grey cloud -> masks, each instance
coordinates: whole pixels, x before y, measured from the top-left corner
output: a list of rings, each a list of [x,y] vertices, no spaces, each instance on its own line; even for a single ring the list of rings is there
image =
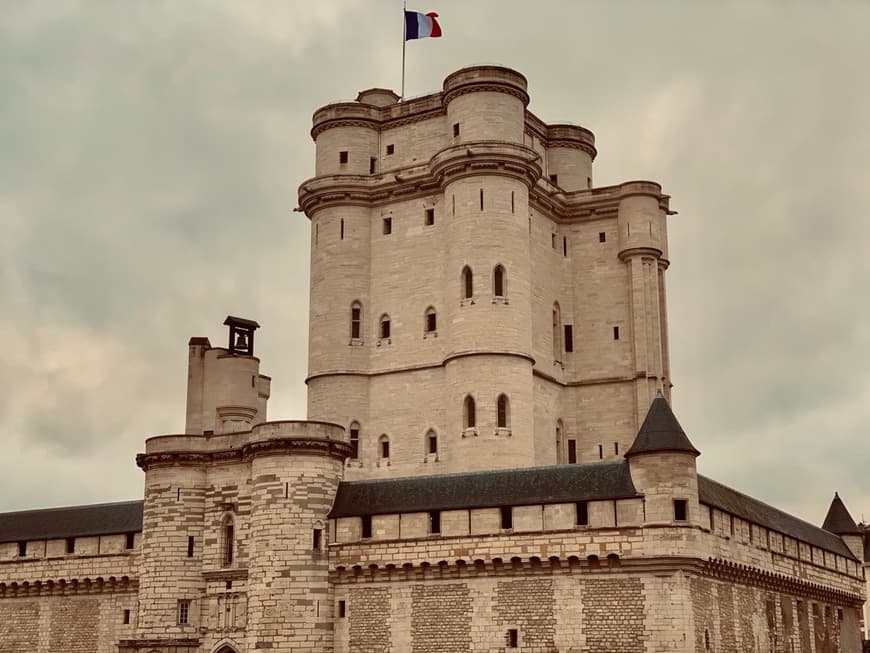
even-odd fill
[[[186,338],[194,334],[223,339],[219,324],[226,313],[250,314],[265,326],[257,343],[266,373],[274,375],[272,416],[304,416],[308,235],[305,217],[292,213],[297,183],[313,174],[313,147],[308,134],[313,109],[371,86],[399,87],[401,43],[398,10],[388,3],[298,1],[287,3],[7,3],[0,26],[0,143],[0,209],[5,233],[0,251],[0,333],[20,351],[0,350],[0,436],[11,452],[0,465],[0,509],[136,497],[142,481],[132,459],[147,435],[180,429],[183,416]],[[777,3],[548,3],[531,13],[526,2],[438,2],[445,38],[408,44],[408,95],[434,91],[451,69],[492,60],[517,68],[529,78],[533,110],[544,119],[577,121],[597,133],[596,181],[602,185],[636,177],[661,180],[680,214],[670,222],[669,310],[676,413],[701,451],[701,472],[818,522],[836,488],[857,516],[870,502],[870,492],[858,480],[870,462],[864,440],[870,427],[867,396],[868,309],[862,299],[869,272],[863,244],[870,241],[866,178],[870,137],[863,123],[870,110],[870,90],[858,82],[870,51],[863,29],[870,12],[865,2],[783,6]],[[24,470],[47,470],[56,480],[54,488],[32,488]],[[98,380],[69,373],[77,364],[93,369]],[[61,373],[51,367],[56,356],[65,360]]]

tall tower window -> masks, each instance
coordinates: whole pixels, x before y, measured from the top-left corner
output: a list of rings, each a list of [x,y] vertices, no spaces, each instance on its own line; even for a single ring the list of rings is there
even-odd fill
[[[555,429],[556,459],[557,464],[564,464],[563,439],[564,428],[561,419],[557,421]]]
[[[431,226],[435,224],[435,212],[434,208],[426,208],[424,215],[424,224],[427,226]]]
[[[358,302],[354,302],[351,307],[351,338],[357,340],[361,338],[362,305]]]
[[[462,271],[462,275],[463,299],[471,299],[473,296],[473,273],[469,266],[465,266]]]
[[[567,439],[567,460],[568,464],[576,464],[577,460],[576,447],[576,439]]]
[[[493,273],[493,294],[497,297],[506,297],[506,275],[504,267],[500,264],[495,267]]]
[[[355,421],[350,424],[349,430],[350,436],[351,456],[350,454],[351,459],[355,460],[359,459],[359,448],[360,426],[358,422]]]
[[[464,400],[463,413],[463,422],[466,429],[476,427],[476,408],[474,399],[471,395],[467,395]]]
[[[389,339],[391,336],[390,321],[390,317],[385,314],[381,316],[379,324],[379,333],[381,339]]]
[[[426,333],[433,333],[437,331],[437,314],[434,308],[430,306],[426,310],[424,318],[424,329]]]
[[[562,350],[561,333],[562,329],[561,322],[561,314],[558,302],[556,302],[553,307],[552,314],[552,323],[553,351],[554,361],[560,362],[562,358]]]
[[[340,239],[342,240],[344,239],[345,231],[345,222],[343,218],[340,221]]]
[[[369,172],[370,174],[374,174],[376,170],[376,165],[377,159],[371,156],[370,161]]]
[[[388,436],[384,433],[379,440],[379,455],[382,460],[388,460],[390,457],[390,444]]]
[[[428,454],[437,454],[438,450],[438,442],[436,433],[431,430],[427,433],[426,440],[426,450]]]
[[[392,232],[392,220],[391,216],[386,218],[383,218],[382,223],[382,229],[383,235],[390,235]]]
[[[497,412],[496,419],[497,427],[505,429],[509,428],[509,398],[504,394],[498,395],[497,404]]]
[[[227,567],[232,565],[234,557],[234,524],[232,516],[227,516],[224,520],[222,529],[223,549],[223,566]]]
[[[573,352],[573,325],[567,324],[564,327],[564,348],[565,352]]]

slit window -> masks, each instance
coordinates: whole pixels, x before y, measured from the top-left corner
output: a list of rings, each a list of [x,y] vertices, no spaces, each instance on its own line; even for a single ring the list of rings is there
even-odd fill
[[[557,240],[557,236],[554,232],[551,235],[551,246],[554,251],[557,247],[557,243],[556,245]]]
[[[192,558],[194,554],[194,546],[195,540],[194,536],[188,536],[187,541],[187,557]]]
[[[122,623],[126,625],[130,624],[130,611],[129,609],[125,609],[123,610],[122,619]]]
[[[340,239],[342,240],[344,239],[345,231],[345,224],[344,219],[340,219]]]
[[[435,212],[434,208],[426,208],[425,211],[424,224],[427,226],[431,226],[435,224]]]
[[[567,237],[563,236],[562,240],[563,252],[563,256],[567,257]]]
[[[322,529],[318,528],[313,529],[312,543],[312,547],[314,551],[320,551],[322,548]]]
[[[351,338],[357,340],[361,338],[361,304],[355,302],[351,307]]]
[[[603,445],[599,443],[598,447],[599,459],[603,459]]]
[[[613,339],[615,340],[619,340],[620,338],[619,326],[614,326],[613,329]]]
[[[567,439],[567,454],[568,464],[577,464],[577,454],[576,439]]]
[[[507,396],[503,394],[500,394],[497,400],[497,428],[508,428],[509,424],[509,401]]]
[[[564,348],[566,352],[573,352],[573,325],[569,325],[565,324],[564,327]]]
[[[502,297],[506,296],[505,289],[505,271],[504,266],[498,265],[494,268],[493,275],[493,294],[497,297]]]
[[[389,155],[393,155],[395,151],[395,145],[393,144],[390,144],[386,145],[386,154]]]
[[[27,541],[21,541],[17,543],[18,553],[18,557],[26,557],[27,553]]]
[[[687,510],[688,504],[687,500],[683,499],[676,499],[673,501],[674,513],[674,521],[687,521]]]
[[[618,442],[614,442],[614,455],[619,455],[619,446]]]
[[[476,409],[475,402],[472,396],[468,394],[464,401],[464,424],[465,428],[474,428],[476,425]]]
[[[441,534],[441,518],[440,511],[435,510],[429,512],[429,533],[434,535]]]
[[[382,229],[383,235],[390,235],[392,232],[392,218],[388,217],[389,218],[383,218],[382,225]]]
[[[515,192],[511,190],[511,210],[512,214],[515,213]]]
[[[364,515],[361,519],[361,537],[364,539],[370,539],[372,536],[372,519],[371,515]]]
[[[369,174],[374,174],[376,170],[376,163],[377,159],[373,157],[370,158]]]
[[[554,361],[558,362],[561,361],[562,348],[561,335],[561,314],[559,304],[555,302],[552,312],[552,323],[553,345],[553,355]]]
[[[578,502],[575,504],[576,508],[576,525],[581,526],[588,526],[589,522],[588,513],[588,503],[584,501],[582,502]]]
[[[357,422],[352,422],[349,429],[350,433],[351,459],[355,460],[359,458],[359,441],[360,427]]]
[[[386,315],[381,317],[380,324],[380,339],[389,339],[391,336],[390,318]]]
[[[339,156],[340,165],[341,164],[347,164],[349,160],[349,155],[348,151],[340,151]]]
[[[454,123],[452,127],[453,129],[453,136],[457,138],[460,134],[460,124],[458,123]]]
[[[134,548],[135,538],[135,533],[130,532],[126,534],[125,539],[125,547],[127,550],[131,550]]]
[[[471,270],[468,266],[464,266],[462,273],[463,299],[471,299],[473,296],[473,274]]]
[[[230,521],[224,525],[224,554],[223,558],[224,566],[229,566],[233,563],[234,551],[234,524]]]
[[[500,509],[501,525],[501,529],[506,530],[513,529],[512,506],[502,506]]]
[[[480,211],[484,210],[484,192],[482,188],[479,191],[479,199]]]

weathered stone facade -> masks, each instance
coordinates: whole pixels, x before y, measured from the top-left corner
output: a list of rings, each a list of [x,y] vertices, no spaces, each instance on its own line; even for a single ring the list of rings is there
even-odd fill
[[[593,187],[594,136],[581,126],[546,124],[529,112],[525,77],[510,69],[481,65],[448,75],[440,92],[400,103],[391,90],[364,90],[356,102],[332,104],[315,112],[316,176],[300,185],[299,206],[311,220],[311,293],[308,421],[266,421],[271,379],[261,374],[253,345],[256,322],[230,317],[228,347],[213,347],[206,337],[190,339],[185,433],[150,438],[136,461],[145,473],[144,502],[0,515],[0,649],[11,652],[226,653],[234,652],[439,653],[518,650],[533,653],[651,653],[658,652],[857,653],[865,582],[860,533],[842,505],[818,528],[697,474],[697,452],[671,412],[665,286],[669,198],[654,181]]]

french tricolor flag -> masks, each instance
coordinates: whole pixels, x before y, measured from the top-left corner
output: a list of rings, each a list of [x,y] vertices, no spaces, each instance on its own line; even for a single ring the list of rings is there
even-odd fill
[[[409,40],[430,37],[441,37],[442,33],[441,28],[437,20],[438,14],[434,12],[422,13],[404,10],[405,22],[405,41]]]

